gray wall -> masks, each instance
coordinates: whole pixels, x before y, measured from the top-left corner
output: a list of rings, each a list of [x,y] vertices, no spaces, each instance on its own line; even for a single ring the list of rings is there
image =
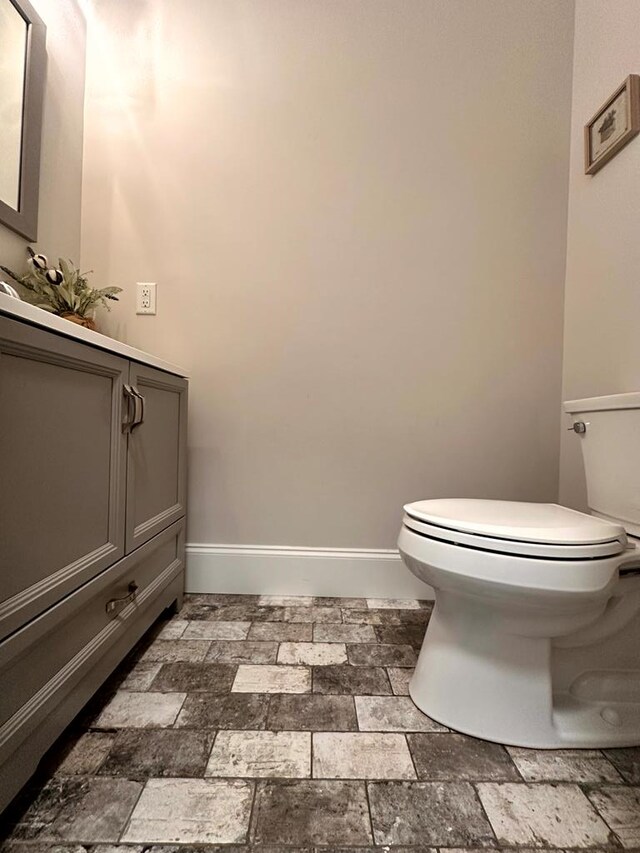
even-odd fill
[[[327,0],[154,0],[99,0],[90,21],[83,198],[83,266],[95,269],[97,281],[126,287],[124,299],[103,323],[108,332],[192,369],[189,541],[375,548],[394,546],[402,503],[440,495],[553,501],[557,496],[563,295],[571,80],[573,4],[554,0],[405,0],[393,3]],[[158,317],[135,317],[135,281],[158,281]]]
[[[614,3],[600,0],[579,0],[576,11],[569,219],[565,308],[564,399],[640,390],[640,136],[634,140],[593,177],[583,174],[583,126],[630,72],[640,73],[640,4],[635,0],[618,0]],[[561,501],[581,509],[586,508],[586,497],[579,443],[574,434],[562,429]],[[571,421],[564,417],[563,426],[568,427]]]
[[[39,220],[37,250],[53,256],[68,257],[78,262],[80,257],[81,209],[86,28],[85,18],[75,0],[31,0],[47,27],[47,53],[48,57],[42,144]],[[27,256],[26,249],[27,241],[0,224],[0,262],[18,272],[23,271]]]

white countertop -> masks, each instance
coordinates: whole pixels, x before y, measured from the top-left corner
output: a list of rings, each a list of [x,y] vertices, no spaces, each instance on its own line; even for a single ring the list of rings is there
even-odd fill
[[[166,371],[181,377],[188,377],[188,372],[182,368],[102,334],[91,330],[25,302],[0,292],[0,315],[7,316],[91,345],[131,360]]]

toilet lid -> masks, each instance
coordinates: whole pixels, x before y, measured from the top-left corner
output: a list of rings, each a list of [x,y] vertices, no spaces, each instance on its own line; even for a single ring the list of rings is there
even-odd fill
[[[623,548],[626,544],[626,535],[623,526],[555,504],[466,499],[439,499],[415,502],[405,506],[404,510],[409,519],[415,519],[436,527],[475,535],[524,543],[538,543],[558,546],[585,545],[614,542]]]

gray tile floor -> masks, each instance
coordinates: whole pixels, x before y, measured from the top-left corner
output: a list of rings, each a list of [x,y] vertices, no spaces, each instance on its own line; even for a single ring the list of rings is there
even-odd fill
[[[352,599],[189,595],[181,614],[154,627],[50,752],[38,777],[4,820],[10,827],[2,853],[118,853],[171,853],[176,848],[230,845],[231,851],[362,851],[411,848],[415,853],[442,850],[458,853],[483,849],[640,850],[640,749],[542,751],[508,748],[453,733],[416,710],[406,689],[430,614],[429,603]]]

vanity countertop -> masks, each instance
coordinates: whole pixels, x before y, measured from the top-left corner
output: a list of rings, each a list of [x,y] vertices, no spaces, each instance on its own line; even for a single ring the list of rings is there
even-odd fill
[[[182,368],[102,334],[88,329],[30,304],[7,295],[0,292],[0,314],[31,324],[116,354],[128,359],[163,370],[181,377],[188,377],[188,372]]]

